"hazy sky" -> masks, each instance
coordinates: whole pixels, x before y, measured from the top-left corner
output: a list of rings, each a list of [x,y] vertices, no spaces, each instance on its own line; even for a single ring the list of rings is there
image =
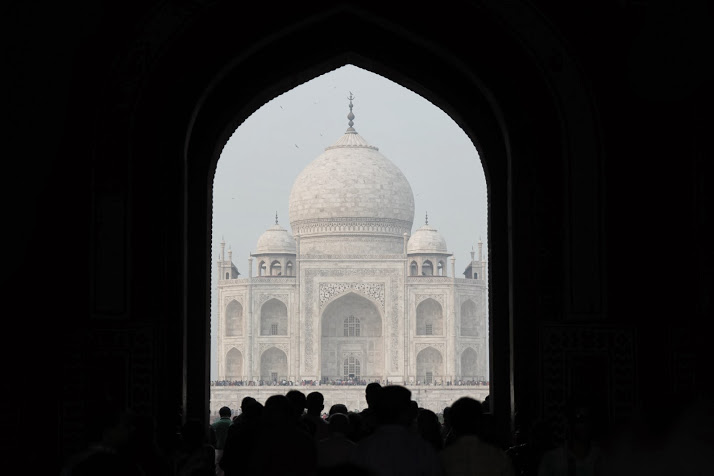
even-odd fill
[[[290,231],[288,211],[289,197],[293,182],[301,170],[343,135],[348,126],[348,94],[353,93],[354,128],[371,145],[375,146],[404,173],[414,193],[415,213],[412,232],[422,226],[427,212],[430,224],[444,236],[449,251],[454,254],[457,277],[461,277],[479,238],[483,240],[485,256],[487,244],[486,182],[477,151],[468,137],[446,113],[415,93],[385,78],[349,64],[303,84],[265,104],[240,125],[225,145],[219,160],[214,181],[212,247],[212,362],[216,362],[215,264],[223,238],[233,253],[233,261],[243,277],[248,275],[248,258],[261,234],[275,223],[276,211],[280,225]],[[211,379],[218,378],[214,363],[211,370]]]

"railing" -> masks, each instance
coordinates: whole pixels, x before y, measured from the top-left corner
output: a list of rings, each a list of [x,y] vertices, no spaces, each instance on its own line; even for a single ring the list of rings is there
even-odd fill
[[[346,387],[363,387],[372,382],[380,383],[380,385],[388,385],[395,382],[379,377],[361,377],[358,379],[331,378],[325,377],[319,380],[302,380],[297,382],[289,380],[285,377],[281,377],[276,380],[263,380],[259,379],[251,380],[234,380],[212,381],[210,383],[211,387],[259,387],[282,386],[296,386],[300,387],[313,386]],[[427,383],[418,379],[398,384],[408,387],[419,387],[423,386],[436,387],[460,387],[465,386],[474,387],[489,387],[489,382],[485,380],[466,380],[460,379],[452,381],[437,378],[433,382]]]

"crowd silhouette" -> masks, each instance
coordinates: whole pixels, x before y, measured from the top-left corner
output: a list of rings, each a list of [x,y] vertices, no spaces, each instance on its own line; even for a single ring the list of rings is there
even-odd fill
[[[637,474],[674,474],[704,474],[693,471],[706,457],[705,452],[687,451],[703,441],[696,436],[712,430],[712,406],[710,401],[700,401],[690,411],[683,411],[681,423],[673,422],[667,427],[676,429],[674,443],[668,439],[642,439],[641,425],[605,428],[601,403],[586,396],[569,398],[563,409],[564,435],[557,439],[551,423],[522,413],[516,413],[514,439],[505,442],[494,434],[487,400],[461,397],[438,413],[418,406],[407,386],[372,383],[365,387],[366,408],[360,412],[350,411],[342,404],[334,404],[325,412],[323,395],[318,391],[306,393],[296,389],[270,396],[263,405],[252,397],[244,397],[237,409],[221,408],[219,418],[209,424],[189,419],[176,428],[175,438],[168,450],[160,450],[155,439],[155,420],[128,411],[106,410],[98,423],[97,441],[65,463],[62,476],[104,475],[147,476],[254,476],[271,475],[320,476],[343,475],[350,476],[417,475],[586,476]]]

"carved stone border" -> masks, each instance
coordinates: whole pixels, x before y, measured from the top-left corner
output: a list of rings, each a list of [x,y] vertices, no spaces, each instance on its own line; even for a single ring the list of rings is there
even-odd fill
[[[419,343],[415,344],[415,357],[421,351],[428,347],[432,347],[441,353],[442,359],[445,364],[446,359],[445,356],[445,344],[440,342],[441,343]]]
[[[433,299],[439,303],[442,307],[444,307],[445,295],[443,294],[415,294],[415,306],[417,306],[423,301],[427,299]]]
[[[289,363],[289,346],[290,346],[288,342],[260,342],[259,345],[259,355],[262,359],[262,354],[271,347],[275,347],[284,352],[288,358]]]
[[[223,297],[223,309],[226,309],[227,305],[232,301],[234,300],[238,302],[244,308],[245,308],[244,299],[243,295],[228,295]]]
[[[233,343],[229,344],[225,344],[224,347],[224,356],[227,356],[228,352],[232,349],[234,349],[234,348],[240,352],[243,357],[244,355],[244,347],[243,343]]]
[[[480,356],[480,345],[476,343],[459,343],[456,348],[457,352],[457,358],[461,358],[461,356],[466,349],[470,348],[476,352],[478,357],[479,354]]]
[[[401,220],[377,218],[324,218],[320,219],[299,220],[295,222],[291,222],[291,228],[295,236],[326,233],[347,233],[370,234],[376,233],[401,236],[411,231],[412,223]]]
[[[289,294],[281,293],[263,293],[258,296],[257,303],[258,312],[260,312],[263,304],[272,299],[276,299],[280,301],[288,308],[289,304]]]
[[[349,292],[357,292],[377,302],[383,313],[385,310],[385,288],[384,283],[359,283],[353,282],[351,283],[320,283],[319,286],[320,311],[322,311],[327,305],[338,297]]]

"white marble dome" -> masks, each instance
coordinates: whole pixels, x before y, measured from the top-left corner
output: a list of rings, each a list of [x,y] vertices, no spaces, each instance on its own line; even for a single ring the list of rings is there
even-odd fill
[[[327,148],[298,175],[291,190],[289,206],[290,222],[295,236],[331,233],[373,233],[398,236],[411,231],[414,214],[414,196],[410,185],[402,171],[350,127],[346,133],[333,145]]]
[[[427,254],[448,254],[446,243],[442,235],[434,228],[427,224],[415,231],[410,238],[407,245],[407,253],[410,254],[422,253]]]
[[[256,252],[253,254],[282,254],[286,253],[291,254],[296,254],[296,244],[295,240],[289,232],[278,224],[276,224],[264,232],[257,241]]]

